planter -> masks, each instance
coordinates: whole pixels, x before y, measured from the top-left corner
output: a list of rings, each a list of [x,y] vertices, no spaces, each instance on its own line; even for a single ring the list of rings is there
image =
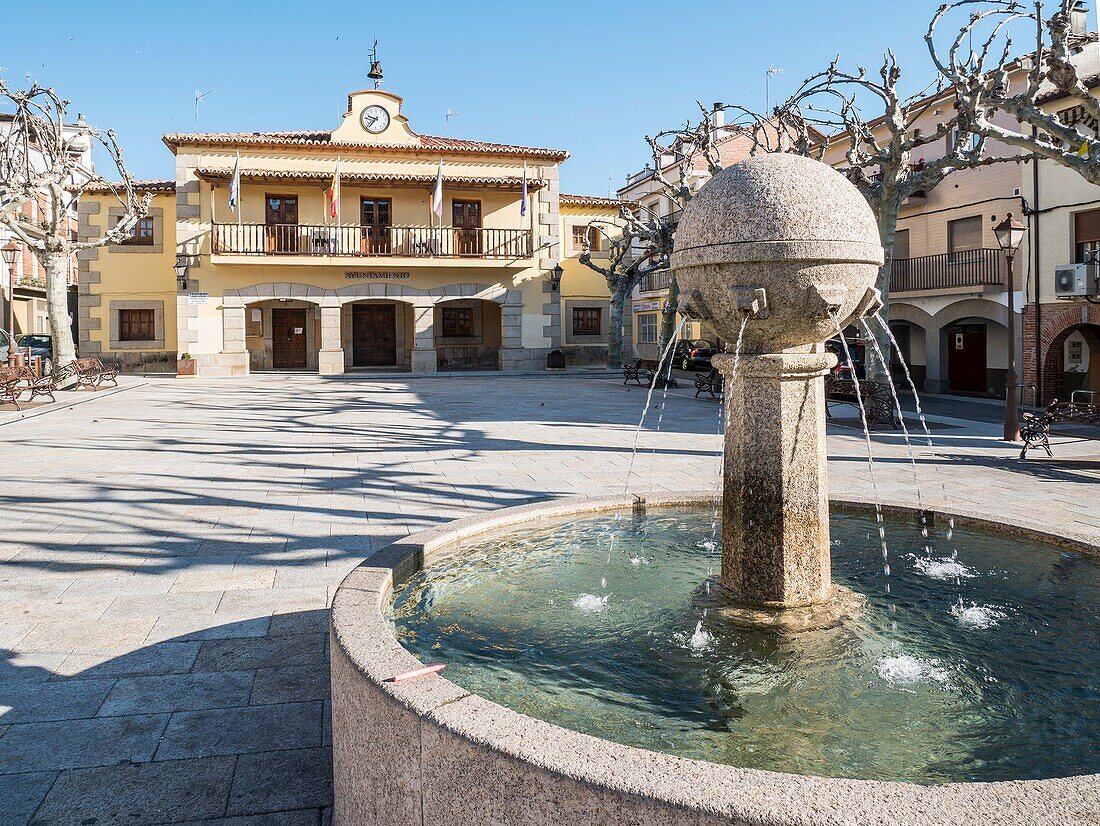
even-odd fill
[[[195,376],[197,373],[197,362],[194,358],[182,359],[182,358],[177,361],[177,376]]]

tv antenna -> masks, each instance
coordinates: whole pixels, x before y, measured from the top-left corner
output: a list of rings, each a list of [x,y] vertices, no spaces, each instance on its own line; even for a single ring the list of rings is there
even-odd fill
[[[459,113],[449,108],[448,109],[445,115],[445,136],[449,136],[450,122],[452,118],[459,116]]]
[[[206,97],[217,90],[211,89],[204,93],[196,89],[194,97],[194,114],[195,130],[198,131],[199,121],[199,105],[204,102]]]

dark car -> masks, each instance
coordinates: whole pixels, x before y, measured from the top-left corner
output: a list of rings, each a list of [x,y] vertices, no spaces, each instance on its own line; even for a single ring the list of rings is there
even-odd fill
[[[844,379],[851,379],[852,365],[848,361],[842,344],[839,338],[835,336],[824,343],[826,351],[835,354],[838,360],[837,366],[833,368],[832,374],[835,378]],[[866,378],[865,358],[865,346],[862,340],[847,338],[846,342],[854,365],[857,379],[862,380]]]
[[[31,357],[40,357],[42,361],[43,371],[47,373],[52,370],[52,338],[49,334],[36,333],[16,336],[17,348],[25,354],[29,348]]]
[[[709,369],[711,365],[711,357],[717,354],[719,350],[716,345],[705,339],[687,340],[678,342],[674,351],[673,362],[684,370],[701,369]]]

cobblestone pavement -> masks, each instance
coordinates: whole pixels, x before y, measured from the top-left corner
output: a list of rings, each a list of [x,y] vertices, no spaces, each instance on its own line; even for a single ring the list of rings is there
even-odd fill
[[[328,822],[331,799],[326,607],[339,580],[374,550],[412,531],[470,513],[548,497],[621,491],[645,391],[598,377],[373,378],[264,375],[241,380],[124,380],[119,392],[67,396],[63,403],[26,414],[0,412],[4,494],[0,511],[0,823],[153,824],[157,823],[310,824]],[[962,508],[1040,516],[1074,534],[1100,536],[1100,442],[1055,446],[1057,459],[1021,463],[996,438],[997,426],[937,427],[938,450],[915,449],[926,504],[939,505],[945,494]],[[660,433],[643,430],[633,472],[635,489],[708,489],[716,476],[717,405],[680,390],[668,397]],[[832,489],[869,496],[863,437],[850,420],[838,419],[830,430]],[[880,486],[889,497],[913,502],[915,486],[902,439],[891,433],[875,437]]]

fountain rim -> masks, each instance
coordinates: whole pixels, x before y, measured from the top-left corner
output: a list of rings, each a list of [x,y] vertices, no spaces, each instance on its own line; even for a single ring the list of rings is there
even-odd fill
[[[380,549],[347,575],[334,594],[330,615],[330,634],[334,655],[338,650],[354,669],[390,701],[419,717],[421,726],[435,727],[497,757],[518,762],[539,775],[593,787],[598,793],[643,798],[657,808],[717,816],[752,826],[816,826],[835,822],[828,813],[841,812],[859,822],[984,823],[1066,823],[1082,802],[1100,795],[1100,773],[1031,780],[923,784],[793,774],[713,763],[623,745],[533,718],[481,697],[439,675],[396,685],[390,677],[425,665],[399,643],[386,616],[394,585],[481,536],[550,519],[634,510],[636,497],[627,494],[592,497],[566,497],[474,515],[414,534]],[[1038,520],[958,509],[924,509],[942,518],[954,517],[956,526],[1040,541],[1089,555],[1100,556],[1100,537],[1057,533]],[[646,509],[715,504],[713,490],[645,494]],[[841,511],[874,514],[873,502],[834,495],[829,504]],[[883,513],[916,516],[920,510],[906,501],[883,501]],[[333,672],[334,705],[341,693]]]

